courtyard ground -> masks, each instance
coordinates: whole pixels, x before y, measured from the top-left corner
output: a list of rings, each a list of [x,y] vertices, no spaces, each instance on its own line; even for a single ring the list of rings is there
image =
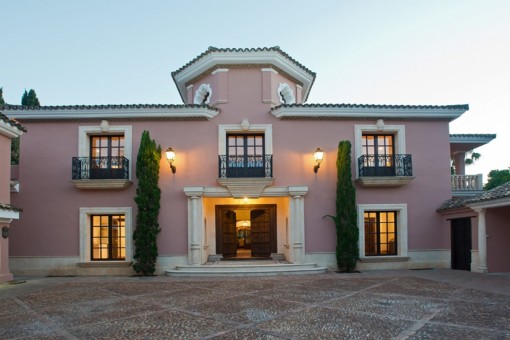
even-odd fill
[[[0,339],[180,339],[388,339],[510,339],[510,274],[482,274],[449,270],[376,271],[348,274],[330,273],[319,275],[253,277],[245,278],[172,278],[163,276],[147,277],[69,277],[15,278],[25,283],[13,284],[0,284]]]

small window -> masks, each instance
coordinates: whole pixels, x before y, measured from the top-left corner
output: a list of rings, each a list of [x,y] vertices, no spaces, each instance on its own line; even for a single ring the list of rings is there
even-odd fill
[[[114,261],[125,260],[126,252],[126,240],[125,215],[91,215],[91,260],[96,261]]]
[[[397,255],[397,211],[364,211],[364,225],[365,233],[364,237],[365,241],[365,256],[376,256]]]

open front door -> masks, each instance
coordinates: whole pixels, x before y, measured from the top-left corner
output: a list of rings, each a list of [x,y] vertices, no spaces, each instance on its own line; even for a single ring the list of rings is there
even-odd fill
[[[217,209],[218,223],[219,229],[218,227],[217,231],[221,237],[217,238],[217,254],[223,254],[224,257],[235,257],[237,254],[237,245],[236,222],[236,214],[234,210],[226,209]]]
[[[276,225],[275,218],[276,210],[274,206],[269,208],[261,209],[254,209],[250,211],[251,229],[252,244],[251,251],[252,257],[269,257],[271,253],[276,253]]]
[[[455,219],[451,220],[451,269],[467,270],[469,271],[471,268],[471,218],[462,218],[460,219]]]

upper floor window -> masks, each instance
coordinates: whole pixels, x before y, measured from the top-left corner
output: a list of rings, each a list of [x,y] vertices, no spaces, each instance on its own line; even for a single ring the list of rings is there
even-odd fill
[[[363,162],[363,176],[395,176],[394,159],[394,135],[363,134],[362,137],[362,153],[364,157]]]
[[[227,135],[227,177],[265,177],[265,157],[264,134],[233,134],[231,135]]]

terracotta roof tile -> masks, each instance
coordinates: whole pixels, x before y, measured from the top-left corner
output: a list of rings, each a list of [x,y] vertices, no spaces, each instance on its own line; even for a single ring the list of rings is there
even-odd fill
[[[18,212],[22,212],[22,209],[9,204],[1,203],[0,204],[0,210],[13,211]]]
[[[466,199],[464,203],[468,204],[472,203],[476,203],[510,197],[510,181],[488,191],[470,198]]]
[[[291,108],[295,107],[296,108],[302,107],[307,108],[348,108],[389,109],[414,109],[418,110],[423,109],[437,109],[468,110],[470,106],[466,104],[452,105],[402,105],[380,104],[360,104],[338,103],[340,104],[324,103],[310,104],[284,104],[271,108],[272,111],[282,107]]]
[[[0,112],[0,120],[6,123],[12,127],[25,132],[28,130],[14,119],[10,119],[6,116]],[[0,110],[1,110],[3,106],[0,108]]]
[[[496,134],[450,134],[450,137],[453,138],[492,138],[492,139],[496,138]]]
[[[272,51],[277,52],[308,73],[316,77],[316,73],[310,70],[301,64],[285,52],[281,50],[279,46],[270,47],[248,48],[219,48],[210,46],[207,50],[196,57],[177,70],[172,72],[172,76],[174,76],[182,71],[205,56],[212,53],[217,52],[249,52],[268,51]]]
[[[72,105],[50,106],[35,106],[37,107],[30,106],[12,105],[8,105],[0,106],[0,110],[28,110],[39,111],[62,110],[96,110],[119,109],[171,109],[178,108],[176,109],[189,108],[207,108],[211,110],[219,111],[219,109],[203,104],[107,104],[103,105]]]

